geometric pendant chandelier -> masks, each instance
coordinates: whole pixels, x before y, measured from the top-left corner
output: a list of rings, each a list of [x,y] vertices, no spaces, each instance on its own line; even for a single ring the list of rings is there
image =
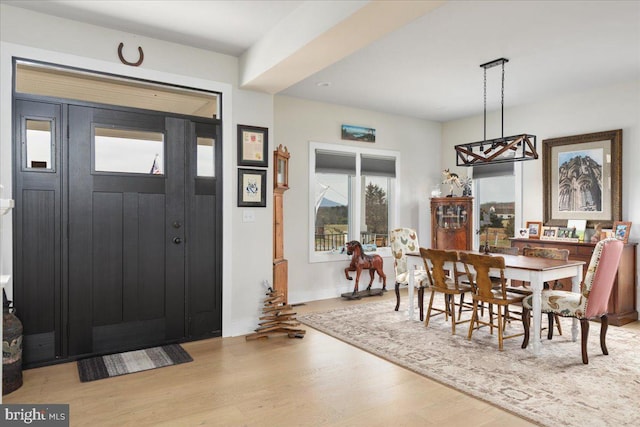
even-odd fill
[[[509,59],[501,58],[490,62],[480,65],[484,70],[484,140],[476,142],[461,144],[455,146],[457,166],[468,166],[512,162],[530,160],[538,159],[538,154],[536,150],[536,136],[525,133],[506,137],[504,137],[504,65]],[[487,140],[486,133],[487,73],[487,69],[491,68],[498,65],[502,66],[501,116],[501,137]]]

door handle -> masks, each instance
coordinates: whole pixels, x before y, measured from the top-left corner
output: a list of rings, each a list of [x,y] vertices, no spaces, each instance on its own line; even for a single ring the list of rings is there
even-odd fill
[[[182,239],[179,237],[174,237],[173,239],[173,243],[176,244],[180,244],[182,243]]]

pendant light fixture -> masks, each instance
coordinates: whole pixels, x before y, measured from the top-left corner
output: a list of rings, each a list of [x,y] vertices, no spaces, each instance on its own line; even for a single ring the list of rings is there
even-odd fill
[[[479,66],[484,68],[484,140],[476,142],[461,144],[455,146],[457,166],[477,166],[487,164],[503,163],[538,159],[538,154],[536,148],[536,136],[525,133],[506,137],[504,137],[504,64],[509,60],[504,58],[500,58],[481,65]],[[500,65],[502,69],[501,114],[501,137],[487,140],[486,136],[487,104],[487,69]]]

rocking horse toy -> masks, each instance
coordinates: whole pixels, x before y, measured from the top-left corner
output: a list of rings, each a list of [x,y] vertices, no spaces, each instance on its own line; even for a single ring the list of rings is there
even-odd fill
[[[359,285],[359,281],[362,270],[369,269],[370,277],[370,281],[366,291],[370,291],[376,271],[379,276],[379,281],[383,282],[382,291],[386,291],[386,276],[383,270],[383,260],[381,256],[376,254],[372,255],[365,254],[361,245],[360,242],[354,240],[345,244],[346,248],[347,254],[352,256],[350,265],[345,270],[345,275],[348,280],[354,280],[349,274],[350,270],[356,272],[355,284],[352,296],[357,294]]]

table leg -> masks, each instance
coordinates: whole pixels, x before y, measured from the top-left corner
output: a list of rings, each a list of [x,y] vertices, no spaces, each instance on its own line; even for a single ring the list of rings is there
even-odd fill
[[[408,316],[409,320],[414,320],[414,298],[415,280],[415,276],[414,272],[417,266],[408,263]]]
[[[533,331],[530,335],[530,340],[532,340],[532,348],[535,355],[539,355],[541,343],[540,341],[541,331],[541,295],[543,287],[543,284],[541,276],[539,272],[532,272],[531,277],[532,303],[532,313],[533,317],[532,321],[533,325]]]

